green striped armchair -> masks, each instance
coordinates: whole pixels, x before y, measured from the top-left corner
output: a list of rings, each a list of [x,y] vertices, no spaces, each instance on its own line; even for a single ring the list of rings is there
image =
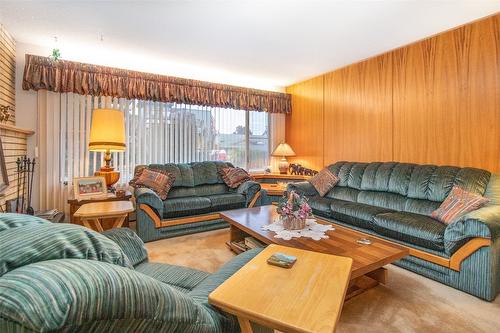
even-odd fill
[[[216,272],[212,274],[184,267],[149,262],[144,244],[134,232],[127,228],[109,230],[101,234],[77,225],[56,224],[31,216],[15,214],[0,214],[0,332],[239,332],[237,319],[220,311],[208,304],[208,294],[257,254],[259,250],[249,251],[233,259]]]

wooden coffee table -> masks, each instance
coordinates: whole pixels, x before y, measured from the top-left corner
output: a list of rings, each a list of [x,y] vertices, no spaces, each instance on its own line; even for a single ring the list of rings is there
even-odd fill
[[[335,255],[353,258],[350,287],[346,298],[352,297],[381,283],[385,284],[387,280],[387,271],[384,266],[409,255],[409,250],[396,244],[350,229],[346,227],[317,218],[317,223],[330,224],[334,226],[335,230],[325,232],[330,238],[317,241],[307,238],[296,238],[289,240],[274,238],[275,232],[260,229],[263,225],[271,224],[278,216],[276,206],[269,205],[259,207],[240,209],[222,212],[220,216],[230,224],[230,239],[228,243],[241,241],[246,237],[251,236],[266,244],[275,244]],[[356,241],[362,238],[368,238],[373,242],[369,245],[360,244]]]
[[[209,303],[237,316],[243,333],[253,333],[250,322],[256,322],[266,327],[275,329],[285,332],[304,332],[329,333],[334,332],[342,307],[349,281],[352,259],[272,244],[265,249],[223,283],[208,296]],[[287,269],[267,264],[267,259],[273,254],[279,252],[295,256],[297,260],[293,267]]]

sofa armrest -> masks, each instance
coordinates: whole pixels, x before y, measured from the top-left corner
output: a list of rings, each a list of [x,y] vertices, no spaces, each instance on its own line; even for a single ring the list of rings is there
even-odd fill
[[[469,213],[447,226],[444,236],[445,246],[446,250],[454,248],[457,243],[466,239],[478,237],[485,238],[489,238],[493,241],[500,237],[500,205],[493,205],[484,207]]]
[[[251,202],[257,193],[261,190],[261,186],[260,183],[253,181],[246,181],[237,188],[237,193],[244,195],[246,199],[246,206],[248,207]]]
[[[148,254],[143,241],[139,238],[135,232],[128,228],[115,228],[102,232],[102,234],[116,243],[122,250],[127,256],[131,262],[133,266],[135,266],[147,260],[148,258]]]
[[[299,194],[301,194],[307,196],[315,196],[320,194],[316,191],[316,190],[313,185],[306,181],[301,182],[289,183],[287,186],[287,192],[294,191]]]
[[[134,196],[136,201],[136,205],[138,208],[140,204],[146,204],[155,210],[160,218],[163,216],[163,202],[160,198],[155,192],[150,189],[146,188],[137,188],[134,192]]]

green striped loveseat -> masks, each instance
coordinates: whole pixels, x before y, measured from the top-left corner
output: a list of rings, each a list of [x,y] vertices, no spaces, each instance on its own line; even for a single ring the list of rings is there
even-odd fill
[[[151,164],[149,167],[166,171],[175,175],[175,181],[166,199],[162,200],[155,192],[146,188],[138,188],[133,192],[136,201],[137,231],[140,238],[146,242],[164,238],[174,237],[187,234],[224,228],[229,225],[219,217],[219,211],[248,207],[261,204],[261,189],[260,184],[254,181],[245,182],[235,189],[229,188],[224,182],[218,172],[219,168],[233,167],[232,163],[217,161],[197,162],[176,164],[172,163],[164,164]],[[135,170],[146,167],[143,165],[137,165]]]
[[[208,304],[208,294],[257,254],[259,250],[249,251],[232,259],[218,271],[212,274],[184,267],[149,262],[143,243],[131,229],[112,229],[101,234],[77,225],[55,224],[32,216],[13,214],[0,214],[0,333],[21,332],[195,332],[211,333],[240,332],[236,318],[219,311]]]

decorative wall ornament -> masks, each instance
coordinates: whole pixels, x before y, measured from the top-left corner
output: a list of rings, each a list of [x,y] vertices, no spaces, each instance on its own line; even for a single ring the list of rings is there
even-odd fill
[[[10,119],[11,115],[10,111],[14,111],[10,106],[2,105],[0,105],[0,123],[2,122],[6,123]]]

